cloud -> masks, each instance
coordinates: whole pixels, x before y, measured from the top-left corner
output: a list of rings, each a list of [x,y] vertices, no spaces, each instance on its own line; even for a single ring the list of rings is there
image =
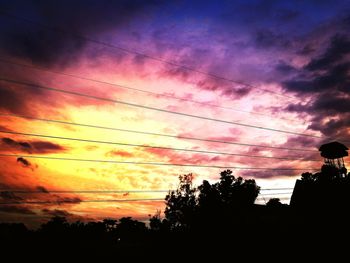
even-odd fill
[[[133,157],[134,155],[134,154],[127,151],[119,150],[112,150],[108,152],[107,151],[106,156],[111,156],[126,157]]]
[[[66,148],[62,146],[55,143],[44,141],[31,141],[30,144],[34,150],[35,153],[50,153],[66,151]]]
[[[41,186],[37,186],[36,189],[41,192],[44,193],[50,193],[45,187]]]
[[[12,131],[12,130],[6,127],[7,126],[0,125],[0,130],[3,131]],[[0,104],[1,106],[1,102]]]
[[[64,66],[75,60],[81,53],[87,45],[85,40],[74,35],[82,35],[91,38],[96,38],[109,30],[125,26],[135,17],[142,18],[142,13],[158,5],[159,1],[153,0],[145,1],[141,0],[131,1],[126,0],[114,1],[103,0],[99,1],[74,1],[64,0],[56,2],[37,1],[33,2],[15,0],[1,5],[9,13],[22,18],[29,18],[39,23],[32,23],[11,17],[7,18],[6,24],[2,25],[6,33],[2,34],[0,47],[11,55],[30,60],[35,64],[39,64],[45,66],[50,66],[57,65]],[[26,15],[23,15],[18,12],[18,4],[27,10]],[[39,25],[49,26],[53,30],[49,30]]]
[[[336,35],[331,38],[330,44],[323,54],[319,57],[313,59],[306,65],[306,69],[313,71],[317,70],[326,69],[331,66],[335,63],[337,63],[343,59],[346,55],[350,53],[350,40],[348,36],[336,34]]]
[[[17,160],[17,162],[23,165],[23,167],[32,167],[31,161],[30,163],[27,159],[26,159],[22,157],[18,157]]]
[[[298,52],[297,50],[297,54],[305,56],[307,55],[311,55],[316,49],[311,43],[308,43],[302,47]]]
[[[11,213],[19,214],[32,215],[36,215],[36,213],[30,209],[26,207],[17,206],[9,205],[4,205],[0,206],[0,212]]]
[[[234,83],[234,77],[231,83],[229,76],[225,81],[225,74],[222,73],[226,71],[225,69],[216,69],[214,64],[210,55],[205,55],[206,61],[202,63],[208,66],[208,70],[203,70],[204,74],[197,74],[198,61],[191,61],[179,63],[179,65],[194,65],[188,68],[192,68],[195,70],[190,70],[184,69],[180,67],[174,67],[168,68],[161,72],[161,77],[165,77],[172,78],[195,85],[199,90],[216,91],[220,93],[220,94],[231,98],[232,99],[239,99],[248,95],[252,90],[250,86],[242,82],[242,84]],[[219,67],[223,65],[223,63],[220,63],[216,66]],[[194,54],[193,57],[197,57]],[[169,95],[174,95],[172,94],[166,94]],[[236,81],[240,82],[239,80]]]
[[[55,201],[56,202],[59,204],[64,204],[68,203],[69,204],[78,204],[82,202],[82,200],[78,197],[64,197],[56,195],[52,195],[56,198]]]
[[[22,152],[31,153],[46,154],[59,152],[63,152],[67,150],[67,148],[55,143],[50,142],[46,141],[17,141],[11,138],[10,138],[5,137],[1,139],[2,144],[6,147],[4,148],[6,151],[6,148],[14,150],[18,150]]]
[[[235,128],[230,128],[229,131],[232,135],[211,135],[204,138],[204,137],[202,138],[214,141],[218,141],[218,142],[217,142],[204,141],[200,143],[207,148],[211,149],[212,148],[216,149],[220,147],[224,148],[228,145],[222,144],[224,143],[219,143],[219,141],[227,142],[231,142],[234,143],[234,142],[239,143],[238,139],[241,134],[242,136],[242,131],[239,130]],[[177,133],[178,138],[191,138],[196,137],[196,134],[189,132],[182,132],[178,134]]]
[[[250,87],[246,86],[243,87],[233,88],[234,87],[223,89],[221,93],[221,94],[231,98],[234,99],[238,99],[246,96],[250,93],[252,89]]]
[[[22,197],[18,196],[12,192],[10,191],[1,191],[0,194],[0,198],[5,201],[22,201],[23,199]]]
[[[109,48],[85,40],[74,35],[83,35],[99,41],[111,42],[111,38],[115,36],[116,31],[123,30],[136,18],[141,20],[148,19],[145,13],[161,4],[157,0],[115,1],[104,0],[100,1],[70,1],[66,0],[49,3],[42,1],[31,1],[16,0],[1,3],[1,9],[20,18],[1,16],[0,53],[9,60],[41,67],[45,69],[61,69],[74,64],[74,70],[83,58],[92,57],[92,61],[96,64],[96,57],[103,57],[102,54],[107,50],[110,57]],[[0,86],[0,111],[17,114],[37,116],[57,114],[59,110],[68,105],[73,106],[92,105],[96,106],[109,104],[113,102],[98,100],[89,100],[81,97],[64,95],[59,93],[36,89],[32,87],[16,85],[1,81]],[[47,74],[29,69],[24,70],[21,67],[0,63],[0,70],[10,79],[45,85],[52,84],[52,75],[47,79]],[[94,88],[93,90],[89,89],[89,94],[104,97],[112,96],[108,89],[102,89]],[[127,56],[124,52],[113,51],[113,60],[118,56]],[[27,18],[38,22],[38,24],[20,20]],[[102,37],[107,37],[107,32],[113,32],[104,41]],[[86,91],[86,86],[76,91]],[[72,33],[65,33],[57,28],[65,30]],[[19,5],[21,10],[26,10],[23,14],[19,10]],[[45,29],[45,26],[52,28],[53,30]],[[55,87],[60,88],[59,84],[55,83]]]
[[[212,164],[219,165],[218,162],[221,161],[226,162],[224,161],[228,161],[233,157],[231,156],[224,156],[205,154],[196,153],[192,154],[176,151],[166,149],[149,148],[147,149],[143,150],[149,154],[154,154],[157,158],[157,160],[161,159],[165,160],[169,163],[176,164],[183,164],[204,165],[208,165]]]
[[[299,70],[301,71],[291,79],[281,83],[287,91],[291,91],[299,94],[309,96],[310,100],[306,103],[302,102],[289,104],[284,109],[288,111],[311,116],[311,122],[307,129],[321,132],[325,136],[332,138],[330,139],[343,138],[349,138],[350,134],[348,130],[350,113],[350,96],[349,92],[350,80],[350,64],[348,61],[350,54],[350,34],[345,35],[336,33],[329,39],[328,46],[309,59],[311,61]]]
[[[53,217],[68,217],[73,216],[75,215],[65,210],[56,209],[52,210],[48,209],[42,209],[42,212]]]
[[[9,79],[18,81],[23,84],[18,83],[14,84],[9,82],[0,81],[0,109],[2,112],[23,115],[42,116],[43,113],[51,116],[58,113],[62,114],[61,109],[67,106],[80,106],[92,105],[96,107],[103,105],[110,105],[114,103],[106,100],[85,99],[84,97],[64,94],[58,92],[54,92],[38,88],[35,88],[35,85],[46,87],[50,87],[66,89],[66,86],[62,87],[56,81],[53,86],[50,79],[45,79],[45,74],[38,78],[36,75],[26,71],[19,71],[17,68],[15,69],[10,68],[5,70],[0,63],[0,71],[3,70],[9,75]],[[96,86],[79,85],[75,91],[89,94],[93,96],[107,98],[112,98],[112,96],[108,89],[100,89]]]
[[[84,217],[70,212],[66,210],[62,209],[51,209],[45,208],[41,210],[42,213],[48,216],[53,217],[64,217],[70,221],[88,221],[95,220],[92,218]]]
[[[23,114],[24,114],[30,111],[29,106],[29,104],[23,98],[23,93],[20,92],[10,88],[7,86],[3,85],[3,83],[0,83],[0,108],[1,110],[6,112],[6,111],[14,113]]]
[[[275,69],[276,71],[285,75],[289,75],[293,73],[296,73],[297,71],[297,69],[296,68],[289,64],[284,61],[280,60],[275,66]]]
[[[350,81],[348,73],[350,69],[350,64],[346,59],[349,54],[350,56],[350,36],[336,34],[330,39],[328,47],[319,55],[312,58],[309,63],[302,68],[299,75],[292,79],[284,82],[284,88],[290,91],[301,93],[319,92],[328,91],[346,91]]]
[[[312,104],[312,108],[318,112],[324,112],[324,113],[328,112],[329,116],[331,114],[345,113],[343,114],[350,113],[350,97],[345,95],[341,96],[339,93],[332,96],[333,94],[324,94],[326,93],[319,95],[316,101]]]
[[[304,78],[299,75],[296,79],[288,80],[283,83],[285,88],[289,91],[301,93],[317,93],[327,91],[346,91],[350,81],[349,79],[348,72],[350,69],[350,63],[343,63],[329,68],[325,73],[314,76]],[[307,71],[306,74],[311,75]]]
[[[325,136],[329,137],[329,139],[325,138],[325,141],[348,138],[350,134],[349,133],[348,127],[350,126],[350,114],[344,114],[341,119],[333,119],[327,120],[323,122],[319,122],[315,121],[311,123],[308,127],[309,128],[318,131],[322,131],[322,132]]]
[[[260,48],[264,48],[277,47],[286,48],[290,46],[290,42],[282,35],[278,34],[274,32],[270,29],[261,29],[256,32],[255,39],[255,45]]]
[[[298,148],[308,148],[312,149],[313,147],[316,151],[318,145],[319,139],[310,137],[298,136],[289,136],[287,140],[281,147]]]
[[[263,171],[265,170],[259,171],[251,171],[247,170],[245,171],[241,171],[239,175],[245,178],[253,178],[258,179],[256,178],[264,179],[282,177],[288,177],[297,176],[299,175],[298,172],[294,171],[286,170],[288,171],[279,171],[281,170],[275,171]]]

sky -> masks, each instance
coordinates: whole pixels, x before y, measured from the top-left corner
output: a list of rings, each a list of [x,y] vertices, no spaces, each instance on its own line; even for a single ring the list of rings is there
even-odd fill
[[[123,1],[36,1],[0,0],[0,7],[0,198],[5,205],[0,205],[0,221],[24,222],[30,225],[36,225],[55,215],[65,216],[71,220],[96,220],[113,217],[132,216],[139,220],[146,220],[158,210],[164,211],[164,198],[167,190],[176,188],[179,174],[194,173],[194,185],[198,185],[204,180],[217,181],[221,170],[231,167],[236,177],[253,178],[262,189],[259,201],[264,202],[270,197],[266,188],[293,188],[296,179],[304,172],[319,170],[323,162],[317,150],[322,143],[337,140],[346,144],[350,141],[350,98],[349,94],[350,74],[350,1],[333,0],[285,1],[184,1]],[[101,160],[110,162],[73,161],[68,159]],[[286,194],[278,196],[287,203],[291,190]],[[204,153],[199,151],[230,153],[239,155]],[[78,191],[112,191],[120,192],[82,192]],[[205,166],[171,166],[172,164]],[[60,93],[57,89],[76,93]],[[153,165],[148,162],[170,165]],[[152,148],[148,146],[158,146],[166,148]],[[118,200],[109,203],[102,200]],[[139,162],[134,164],[117,162]],[[179,148],[187,151],[168,149]]]

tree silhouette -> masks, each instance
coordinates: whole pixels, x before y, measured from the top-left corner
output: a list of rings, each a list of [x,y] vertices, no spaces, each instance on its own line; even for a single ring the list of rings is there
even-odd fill
[[[165,219],[162,220],[161,217],[161,212],[162,211],[158,210],[157,211],[151,218],[150,216],[149,222],[149,226],[151,231],[156,232],[163,232],[169,230],[169,225],[167,220]]]
[[[68,224],[66,217],[56,216],[52,218],[46,223],[41,225],[39,231],[43,233],[60,234],[69,228],[69,222]]]
[[[116,234],[118,238],[118,242],[123,244],[124,246],[125,244],[129,245],[133,243],[136,244],[140,242],[145,238],[147,230],[145,223],[134,220],[130,217],[124,217],[120,219],[119,218],[119,222],[116,227]]]
[[[339,172],[339,168],[327,165],[323,165],[321,171],[313,174],[311,173],[303,173],[300,180],[297,180],[293,191],[293,194],[291,200],[291,205],[296,208],[300,209],[304,209],[304,212],[310,212],[316,209],[320,211],[328,211],[331,209],[342,209],[348,205],[350,201],[350,175],[344,175]]]
[[[176,252],[191,248],[192,256],[201,257],[207,257],[207,253],[197,253],[192,248],[197,247],[205,251],[215,251],[215,257],[232,255],[232,247],[239,253],[246,248],[253,250],[263,248],[265,252],[272,253],[285,248],[302,249],[307,253],[310,247],[317,248],[326,244],[329,249],[325,235],[332,235],[334,241],[350,236],[349,229],[347,223],[349,218],[347,208],[350,202],[350,175],[332,175],[332,170],[323,170],[315,174],[303,173],[298,183],[300,192],[299,200],[306,209],[301,209],[297,206],[282,204],[278,198],[271,198],[266,205],[260,205],[254,204],[260,190],[254,180],[233,176],[232,171],[226,170],[221,172],[219,181],[214,183],[204,180],[197,188],[193,186],[193,174],[181,175],[177,189],[169,192],[166,199],[165,219],[162,220],[160,211],[150,218],[149,228],[143,223],[126,216],[118,220],[112,219],[105,219],[101,221],[83,222],[77,221],[70,224],[65,217],[54,217],[35,231],[30,231],[22,224],[6,224],[0,223],[0,241],[4,251],[9,251],[9,248],[34,250],[38,248],[47,251],[64,255],[84,255],[88,258],[92,256],[104,256],[112,258],[123,256],[139,256],[143,258],[154,258],[155,251],[160,251],[170,255],[182,255]],[[257,242],[262,235],[264,242]]]
[[[266,204],[267,207],[274,208],[278,208],[284,205],[281,202],[279,198],[271,198]]]
[[[260,187],[256,185],[255,180],[251,179],[244,180],[242,177],[235,178],[232,174],[232,170],[226,170],[220,173],[220,181],[216,185],[217,188],[220,194],[221,200],[225,207],[230,208],[245,207],[253,205],[260,191]]]
[[[196,193],[197,189],[192,186],[193,174],[188,174],[179,176],[179,184],[177,189],[169,192],[165,199],[166,203],[165,215],[171,229],[178,228],[186,229],[190,227],[193,222],[194,217],[196,210],[197,201],[196,197]]]
[[[107,232],[115,231],[115,230],[117,226],[117,222],[119,221],[112,219],[104,219],[102,222],[104,225]]]
[[[211,224],[212,226],[220,224],[226,224],[236,216],[239,215],[241,210],[252,207],[260,191],[260,187],[256,185],[255,180],[249,179],[245,180],[241,177],[235,178],[232,174],[232,170],[226,170],[221,172],[219,182],[212,184],[205,180],[198,188],[192,186],[193,174],[184,175],[179,177],[180,182],[176,191],[170,191],[166,198],[166,207],[165,212],[166,218],[170,224],[171,229],[192,229],[200,227],[206,227]]]

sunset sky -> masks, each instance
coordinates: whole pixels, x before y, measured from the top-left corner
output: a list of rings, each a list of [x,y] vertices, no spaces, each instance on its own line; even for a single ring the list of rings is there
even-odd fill
[[[109,217],[132,216],[140,220],[146,220],[158,210],[164,210],[164,199],[167,190],[176,188],[179,175],[193,172],[196,186],[204,180],[217,181],[222,167],[241,168],[233,170],[235,176],[255,179],[264,194],[270,193],[266,188],[293,188],[295,180],[305,171],[313,172],[321,167],[322,161],[317,149],[322,143],[337,140],[346,144],[350,141],[350,1],[333,0],[285,1],[156,1],[106,1],[33,1],[0,0],[0,203],[0,221],[25,221],[29,226],[42,222],[54,215],[63,215],[72,220],[96,220]],[[49,159],[58,158],[111,161],[195,165],[181,166],[80,161]],[[93,97],[80,96],[39,88],[37,86],[75,92]],[[78,193],[82,191],[117,190],[121,192]],[[141,145],[192,150],[188,151],[146,147]],[[288,203],[289,193],[276,196]],[[198,151],[240,154],[236,155],[202,153]],[[258,201],[263,202],[272,196],[263,194]],[[60,139],[51,137],[82,139],[87,141]],[[106,203],[102,200],[120,200]],[[31,193],[18,193],[19,189]],[[277,193],[292,192],[288,189]]]

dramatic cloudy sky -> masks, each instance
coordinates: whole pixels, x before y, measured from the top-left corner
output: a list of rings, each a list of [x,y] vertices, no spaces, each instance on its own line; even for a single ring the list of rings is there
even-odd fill
[[[269,168],[256,170],[244,169],[234,171],[235,175],[255,179],[262,188],[293,187],[295,179],[305,170],[319,169],[322,163],[316,148],[322,143],[336,139],[344,143],[349,142],[350,106],[349,86],[350,82],[350,2],[338,0],[280,1],[159,1],[155,0],[143,1],[31,1],[1,0],[0,5],[0,154],[0,199],[5,205],[0,205],[0,221],[25,221],[31,224],[45,220],[53,215],[63,215],[73,219],[95,219],[130,215],[144,221],[158,209],[163,210],[163,202],[136,199],[164,198],[165,192],[136,193],[131,190],[166,190],[177,186],[177,175],[193,172],[196,185],[204,179],[212,181],[218,180],[220,168],[82,162],[31,158],[31,156],[197,165],[252,168]],[[148,145],[240,154],[245,156],[221,155],[67,140],[27,134],[63,137],[141,145]],[[45,119],[171,135],[166,137],[37,120]],[[139,105],[230,122],[225,123],[114,103],[112,99]],[[111,100],[99,100],[37,88],[37,85],[82,93]],[[121,190],[121,193],[58,193],[53,191],[75,191],[79,190]],[[115,200],[134,199],[125,202],[86,202],[90,200]],[[295,160],[248,157],[256,156],[289,158]],[[35,193],[18,193],[13,190],[37,191]],[[183,137],[201,138],[208,141],[183,139]],[[216,143],[212,140],[244,144]],[[53,202],[49,204],[37,204],[43,201]],[[297,169],[296,170],[267,170],[272,169]]]

